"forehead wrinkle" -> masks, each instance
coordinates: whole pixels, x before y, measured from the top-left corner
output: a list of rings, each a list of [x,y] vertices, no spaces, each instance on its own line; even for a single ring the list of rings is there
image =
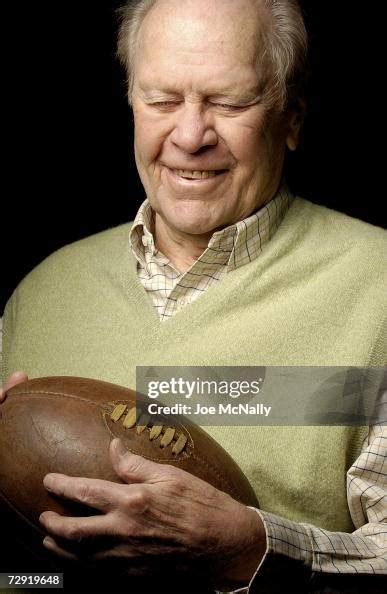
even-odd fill
[[[211,28],[217,28],[221,31],[231,24],[231,26],[239,21],[243,20],[244,29],[237,28],[239,36],[243,30],[251,28],[251,25],[260,20],[265,16],[265,9],[262,0],[157,0],[146,16],[148,20],[152,15],[158,24],[163,20],[163,27],[169,24],[173,18],[181,16],[187,22],[187,16],[191,19],[199,21],[203,21],[211,24]]]
[[[258,90],[257,95],[261,94],[264,87],[267,83],[268,73],[263,59],[262,26],[264,15],[256,10],[256,0],[237,0],[241,3],[246,2],[255,5],[254,13],[243,13],[240,8],[236,18],[231,18],[231,8],[235,9],[235,2],[229,4],[228,10],[219,10],[213,14],[217,0],[212,0],[206,4],[204,0],[177,0],[159,0],[145,18],[138,37],[135,67],[135,81],[140,82],[137,76],[140,65],[146,67],[149,86],[158,90],[164,88],[166,83],[175,77],[181,87],[174,92],[187,92],[191,89],[206,95],[212,94],[221,95],[228,92],[228,88],[223,90],[225,80],[229,79],[230,72],[234,72],[234,85],[244,89],[243,96],[253,87]],[[188,79],[190,67],[195,85],[190,84]],[[158,64],[153,69],[149,67],[156,58]],[[250,70],[250,76],[242,71],[243,67]],[[221,0],[223,9],[228,0]],[[227,19],[224,13],[230,13]]]
[[[154,58],[154,47],[145,45],[144,50],[137,64],[137,72],[141,75],[146,70],[146,77],[143,83],[145,87],[159,90],[165,88],[166,84],[172,87],[179,84],[181,90],[193,87],[190,81],[194,81],[208,93],[214,93],[219,94],[233,92],[235,95],[235,88],[246,88],[248,92],[255,89],[260,89],[265,75],[256,60],[252,64],[252,60],[242,60],[233,53],[229,54],[226,59],[218,52],[206,52],[200,51],[193,53],[171,45],[165,44],[165,52],[163,47],[157,49],[157,67],[149,68]],[[232,73],[232,82],[229,81]]]
[[[262,53],[262,26],[264,19],[264,13],[257,10],[257,0],[237,0],[239,2],[223,0],[206,0],[159,0],[145,17],[138,38],[138,48],[140,52],[146,50],[146,46],[151,47],[157,46],[158,50],[173,49],[174,53],[181,52],[183,47],[186,52],[190,52],[192,60],[196,53],[199,57],[199,64],[204,59],[206,54],[216,54],[220,56],[229,53],[242,62],[255,62],[260,49]],[[255,10],[250,10],[253,5]],[[244,9],[242,4],[247,5]]]
[[[172,27],[166,33],[165,29],[160,36],[157,45],[158,58],[162,59],[164,55],[173,64],[180,63],[184,65],[197,66],[206,65],[210,62],[217,63],[222,63],[226,57],[237,65],[255,66],[259,55],[258,42],[257,37],[249,40],[244,40],[239,37],[233,37],[227,38],[226,32],[219,32],[211,31],[210,37],[205,30],[200,30],[203,24],[190,21],[189,25],[184,21],[180,21],[186,26],[187,34],[183,33],[185,27],[178,27],[176,32]],[[144,35],[139,38],[138,55],[149,61],[154,51],[154,34],[147,35],[144,30]],[[196,34],[196,28],[201,32]]]

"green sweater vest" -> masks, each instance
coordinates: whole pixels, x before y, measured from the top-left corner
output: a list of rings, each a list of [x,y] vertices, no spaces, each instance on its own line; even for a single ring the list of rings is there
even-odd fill
[[[385,364],[386,343],[384,258],[386,254],[385,234],[382,230],[297,198],[276,233],[258,258],[228,274],[219,283],[167,321],[160,322],[148,296],[137,278],[135,261],[130,252],[128,237],[130,225],[126,224],[69,245],[50,256],[24,279],[7,305],[4,320],[3,376],[22,368],[32,377],[51,375],[72,375],[98,378],[134,388],[136,365],[330,365],[379,366]],[[262,508],[295,521],[307,522],[333,531],[352,531],[353,527],[346,502],[346,472],[357,456],[367,428],[329,427],[215,427],[207,429],[232,455],[254,486]]]

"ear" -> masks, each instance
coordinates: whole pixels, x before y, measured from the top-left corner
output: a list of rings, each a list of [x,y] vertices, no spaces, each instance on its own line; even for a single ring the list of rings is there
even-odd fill
[[[299,142],[300,134],[304,120],[306,105],[304,100],[299,100],[288,108],[287,119],[287,127],[288,131],[286,139],[286,144],[289,150],[294,151],[297,149]]]

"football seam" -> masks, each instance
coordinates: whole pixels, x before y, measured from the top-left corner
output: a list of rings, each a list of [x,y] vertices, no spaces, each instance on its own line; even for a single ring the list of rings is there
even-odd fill
[[[82,402],[94,405],[96,407],[106,411],[107,407],[102,404],[89,399],[72,394],[68,394],[60,392],[48,391],[38,390],[40,391],[34,391],[28,390],[30,391],[16,391],[11,394],[13,396],[20,396],[24,395],[28,396],[39,395],[51,395],[60,396],[64,398],[73,399]]]
[[[224,484],[227,490],[231,493],[236,497],[240,497],[241,495],[234,486],[230,484],[228,480],[224,476],[224,475],[219,472],[217,468],[213,466],[204,459],[197,456],[193,453],[192,458],[197,461],[203,465],[212,472],[219,478],[220,482]]]
[[[101,404],[86,398],[81,397],[73,394],[68,394],[60,392],[39,390],[31,390],[27,391],[14,391],[12,395],[16,395],[20,396],[25,395],[29,396],[34,395],[55,395],[70,399],[74,399],[78,401],[94,405],[105,412],[107,411],[107,405],[105,407]],[[207,462],[207,461],[192,453],[192,456],[195,460],[203,465],[213,472],[233,495],[238,496],[240,495],[237,491],[217,469]],[[180,464],[184,460],[176,460],[173,463]],[[142,457],[155,461],[156,460],[146,456]],[[106,425],[111,435],[114,435],[108,426]],[[190,435],[191,443],[194,443],[191,437]],[[181,425],[183,427],[188,431],[185,426]],[[135,454],[136,453],[131,450],[130,451]],[[193,444],[191,449],[194,449]]]

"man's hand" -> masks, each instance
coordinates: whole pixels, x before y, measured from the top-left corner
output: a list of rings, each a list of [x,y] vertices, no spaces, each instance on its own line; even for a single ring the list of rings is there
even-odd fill
[[[200,563],[211,568],[215,587],[248,585],[265,552],[266,544],[265,530],[258,514],[207,483],[176,467],[155,463],[126,451],[121,441],[116,439],[111,442],[110,455],[115,471],[126,484],[119,484],[101,480],[66,476],[59,474],[47,474],[44,480],[44,485],[48,491],[96,509],[101,514],[87,517],[65,517],[47,510],[39,518],[49,535],[43,542],[50,551],[69,559],[87,559],[90,563],[121,560],[128,573],[133,575],[152,573],[162,559],[189,569]]]
[[[28,380],[28,377],[26,373],[22,371],[16,371],[9,376],[2,387],[0,389],[0,405],[6,398],[6,392],[11,388],[23,382]]]

